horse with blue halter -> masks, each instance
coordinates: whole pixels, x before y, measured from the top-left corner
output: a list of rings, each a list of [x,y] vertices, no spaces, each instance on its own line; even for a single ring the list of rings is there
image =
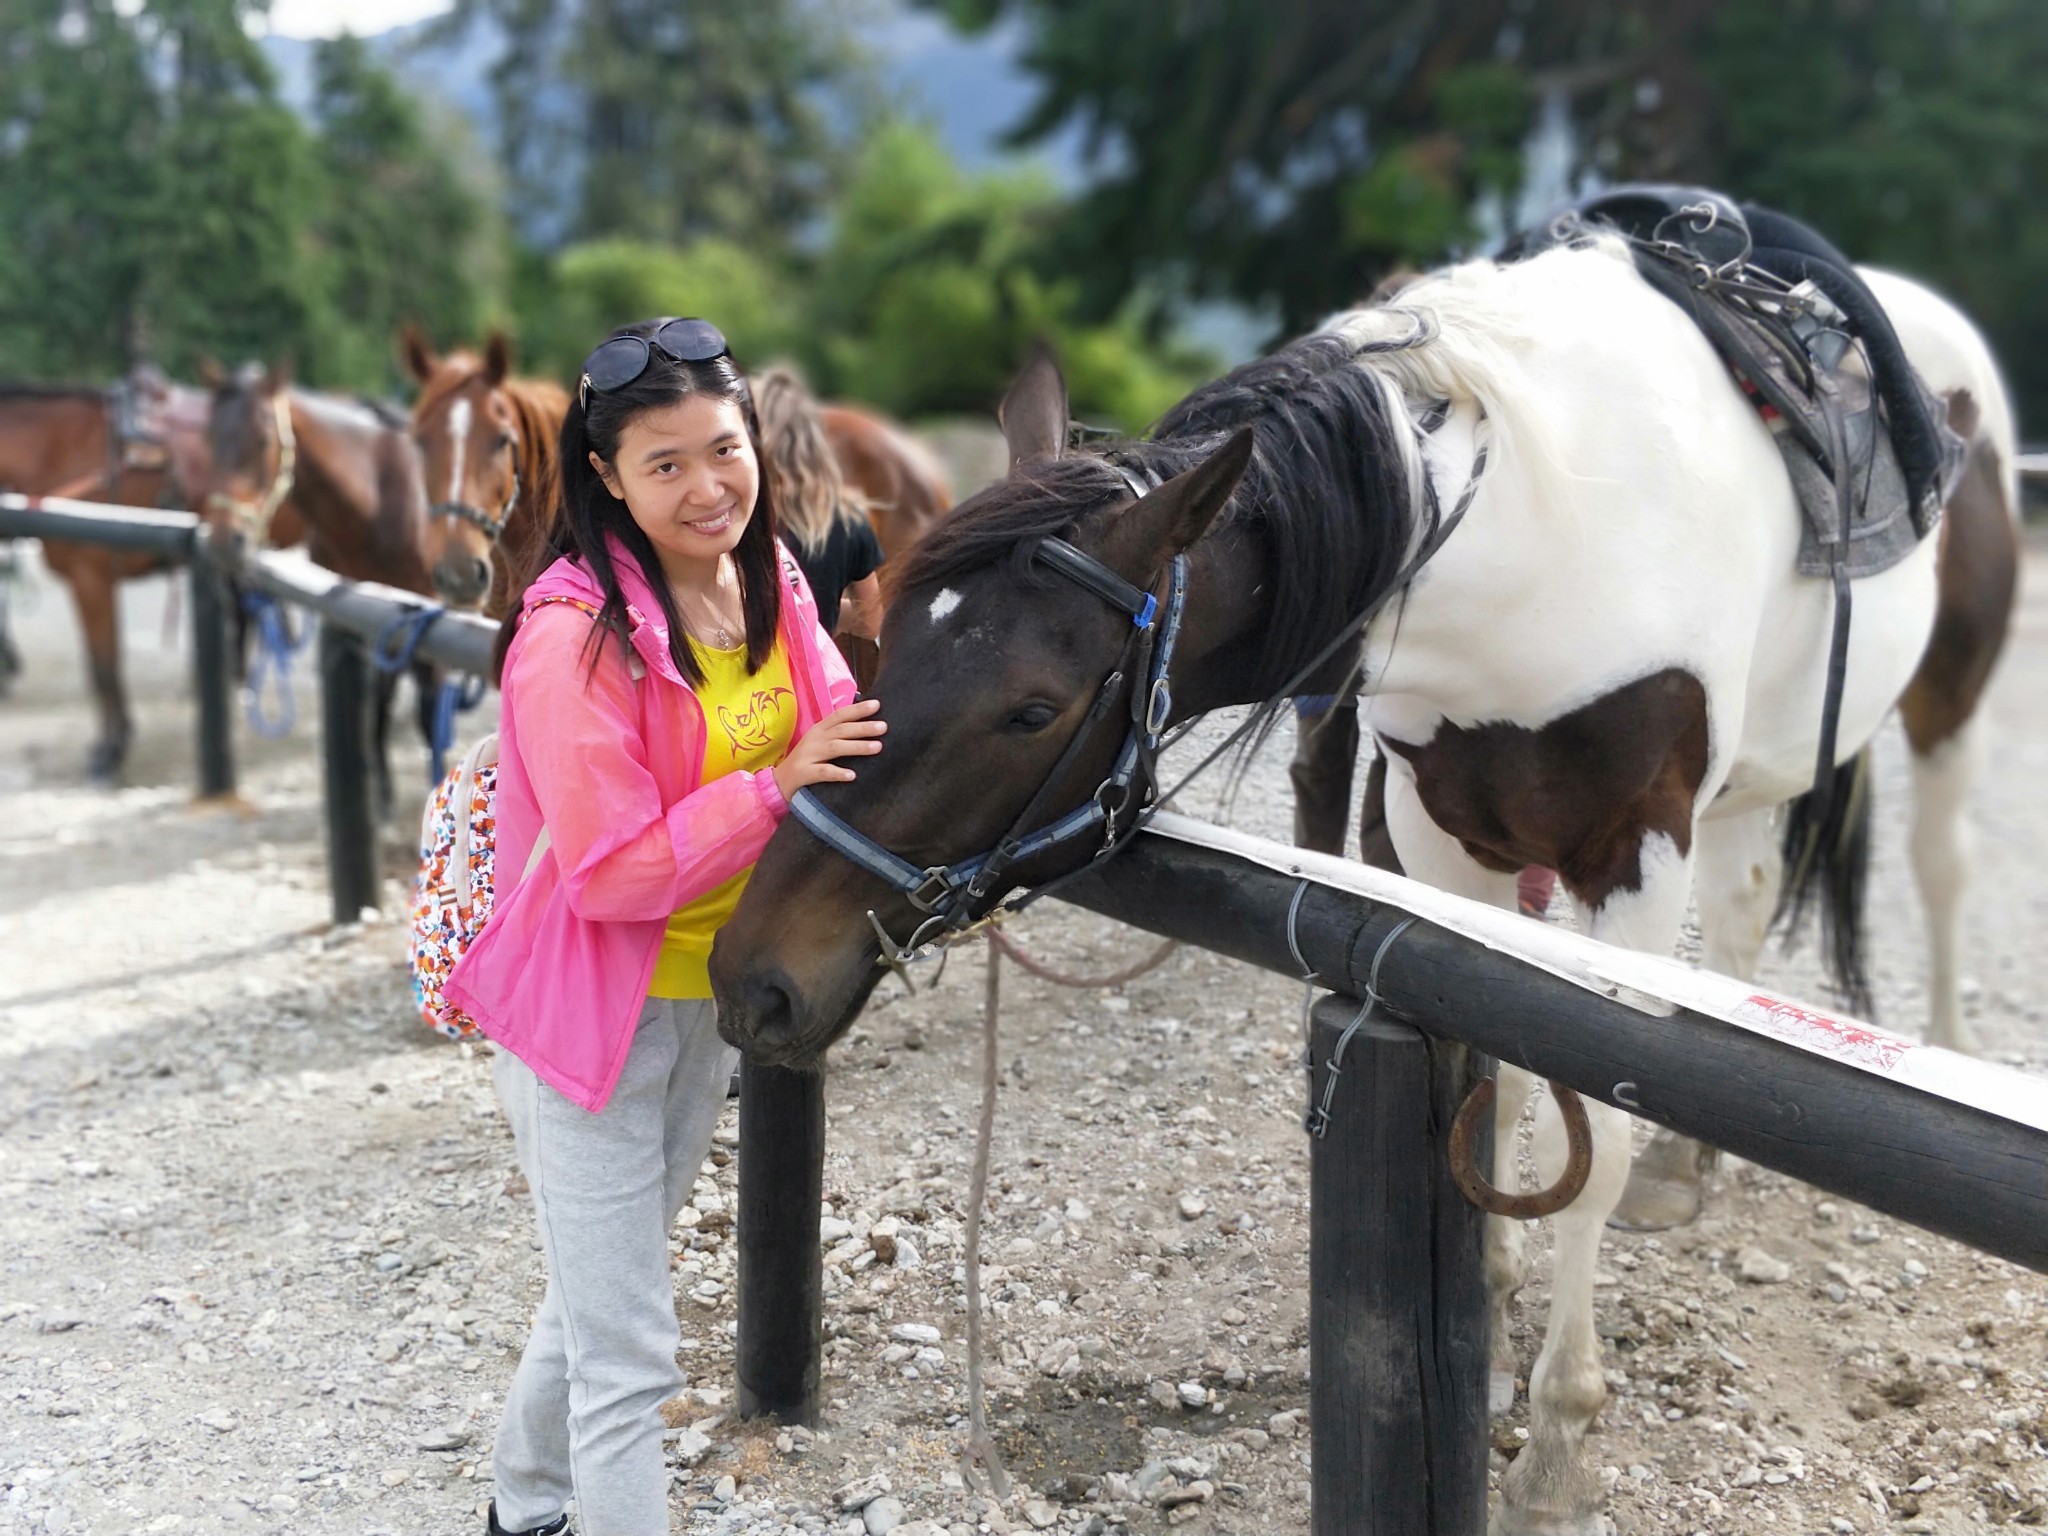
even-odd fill
[[[770,842],[711,958],[722,1031],[760,1062],[814,1063],[853,1019],[889,958],[968,927],[1016,888],[1043,887],[1115,848],[1141,817],[1161,736],[1208,710],[1355,690],[1384,755],[1386,830],[1411,877],[1512,910],[1524,866],[1553,868],[1593,936],[1668,955],[1696,897],[1711,967],[1740,977],[1753,970],[1781,893],[1780,807],[1818,792],[1853,832],[1855,802],[1837,783],[1895,705],[1905,712],[1922,796],[1913,845],[1935,939],[1934,1038],[1960,1044],[1953,948],[1975,707],[2002,633],[2014,547],[2013,419],[1988,348],[1959,312],[1905,278],[1863,273],[1912,365],[1964,440],[1939,536],[1906,537],[1889,563],[1854,582],[1853,621],[1838,626],[1837,582],[1801,572],[1806,513],[1775,424],[1689,313],[1646,276],[1629,241],[1591,228],[1511,263],[1471,262],[1429,276],[1195,392],[1146,439],[1071,450],[1065,392],[1049,360],[1031,364],[1003,403],[1012,474],[965,503],[914,550],[900,571],[875,688],[890,735],[854,782],[809,789]],[[1630,1176],[1630,1119],[1622,1108],[1587,1100],[1594,1150],[1583,1192],[1557,1216],[1551,1316],[1530,1380],[1531,1438],[1506,1475],[1497,1531],[1558,1536],[1601,1529],[1601,1488],[1583,1440],[1606,1392],[1591,1303],[1600,1235]],[[1490,1222],[1498,1408],[1514,1396],[1506,1310],[1525,1273],[1519,1226]],[[1496,1110],[1496,1183],[1511,1184],[1517,1125],[1534,1085],[1504,1066]],[[1546,1183],[1566,1165],[1564,1117],[1549,1095],[1537,1109],[1533,1156]],[[1782,319],[1832,313],[1816,299],[1760,285]],[[1797,875],[1826,882],[1855,852],[1847,834]],[[1861,893],[1847,876],[1828,887],[1845,904]]]

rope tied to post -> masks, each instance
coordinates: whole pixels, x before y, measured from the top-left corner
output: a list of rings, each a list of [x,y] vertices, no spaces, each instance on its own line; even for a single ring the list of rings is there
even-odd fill
[[[380,672],[394,674],[411,668],[416,663],[418,650],[429,628],[447,611],[443,604],[428,604],[402,613],[385,625],[374,638],[369,657]]]
[[[1343,1057],[1352,1038],[1377,1010],[1381,1000],[1378,988],[1381,965],[1395,941],[1420,919],[1412,915],[1402,919],[1382,940],[1373,958],[1363,1001],[1357,1013],[1340,1034],[1326,1066],[1323,1086],[1319,1101],[1313,1104],[1306,1117],[1304,1129],[1317,1140],[1325,1139],[1331,1120],[1331,1108],[1342,1072]],[[1313,1065],[1311,1061],[1311,1088],[1313,1092]],[[1292,925],[1290,921],[1290,941],[1292,945]]]
[[[249,661],[243,696],[246,717],[250,728],[265,739],[281,739],[293,730],[296,719],[296,705],[291,673],[293,661],[311,641],[310,625],[295,640],[284,604],[267,593],[245,588],[241,594],[242,611],[255,628],[256,644]],[[264,705],[266,690],[272,697],[273,707],[267,712]]]
[[[487,679],[479,675],[451,674],[442,681],[437,691],[431,717],[429,786],[438,785],[445,776],[447,758],[454,745],[455,721],[458,714],[470,712],[480,705],[488,689]]]

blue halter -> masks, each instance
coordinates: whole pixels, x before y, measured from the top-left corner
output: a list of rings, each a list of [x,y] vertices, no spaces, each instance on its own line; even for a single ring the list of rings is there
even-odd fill
[[[1101,831],[1100,854],[1116,847],[1124,816],[1155,787],[1152,763],[1172,707],[1168,676],[1187,600],[1187,558],[1177,555],[1170,564],[1165,602],[1131,584],[1092,556],[1057,538],[1042,540],[1032,559],[1084,587],[1132,619],[1133,632],[1117,664],[1105,678],[1091,711],[1008,835],[988,850],[950,864],[921,867],[887,849],[824,806],[809,787],[792,797],[791,813],[819,840],[905,897],[926,917],[908,944],[895,952],[876,920],[877,934],[885,940],[885,963],[892,963],[920,949],[931,937],[964,928],[995,893],[1010,867]],[[1121,691],[1127,676],[1132,677],[1126,738],[1110,772],[1085,804],[1044,825],[1031,826]]]

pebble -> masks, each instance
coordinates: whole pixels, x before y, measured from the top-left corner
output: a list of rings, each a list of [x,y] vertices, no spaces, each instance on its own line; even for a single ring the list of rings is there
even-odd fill
[[[1191,1194],[1186,1194],[1179,1197],[1177,1207],[1181,1219],[1188,1221],[1198,1220],[1208,1209],[1206,1202],[1199,1197]]]
[[[918,1323],[895,1324],[890,1331],[890,1337],[901,1342],[922,1345],[935,1345],[941,1342],[942,1334],[938,1328],[931,1325]]]
[[[730,1504],[736,1496],[737,1485],[733,1475],[726,1474],[719,1477],[712,1489],[712,1498],[720,1504]]]
[[[1763,1285],[1784,1283],[1792,1277],[1792,1266],[1786,1261],[1779,1259],[1760,1248],[1752,1246],[1741,1250],[1736,1259],[1736,1272],[1739,1279],[1750,1284]]]
[[[878,1472],[851,1480],[834,1491],[832,1498],[842,1512],[855,1513],[864,1510],[868,1504],[892,1491],[892,1484],[887,1474]]]
[[[1198,1382],[1191,1381],[1179,1383],[1176,1389],[1177,1399],[1181,1406],[1190,1409],[1198,1409],[1207,1406],[1209,1400],[1207,1390]]]
[[[1269,1419],[1266,1427],[1269,1434],[1275,1439],[1288,1439],[1296,1435],[1300,1426],[1299,1413],[1291,1410],[1274,1413]]]
[[[825,1216],[820,1219],[820,1235],[821,1245],[829,1246],[850,1238],[854,1232],[852,1224],[840,1218],[832,1216]]]
[[[1215,1491],[1214,1486],[1206,1480],[1197,1479],[1184,1486],[1168,1489],[1161,1492],[1156,1501],[1161,1509],[1172,1510],[1183,1505],[1204,1503],[1212,1497]]]
[[[675,1460],[686,1467],[694,1467],[709,1454],[712,1444],[709,1436],[693,1428],[682,1428],[666,1432],[664,1438]]]
[[[1058,1521],[1058,1508],[1042,1498],[1026,1501],[1023,1511],[1025,1519],[1034,1529],[1043,1530],[1052,1528]]]
[[[421,1450],[432,1452],[457,1450],[467,1444],[471,1438],[471,1429],[466,1423],[452,1422],[436,1429],[418,1439],[417,1444]]]
[[[862,1521],[868,1536],[884,1536],[902,1526],[907,1518],[907,1511],[901,1501],[891,1496],[884,1495],[869,1502],[861,1509]]]

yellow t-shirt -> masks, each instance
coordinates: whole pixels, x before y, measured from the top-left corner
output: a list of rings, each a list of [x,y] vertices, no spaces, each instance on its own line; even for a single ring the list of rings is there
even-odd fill
[[[759,672],[747,673],[745,647],[717,651],[691,641],[692,649],[705,680],[698,692],[706,730],[703,783],[739,770],[768,770],[783,759],[794,740],[797,707],[788,657],[779,641]],[[650,988],[650,996],[667,999],[700,999],[712,996],[706,964],[716,934],[733,911],[751,873],[751,865],[674,913],[669,920]]]

